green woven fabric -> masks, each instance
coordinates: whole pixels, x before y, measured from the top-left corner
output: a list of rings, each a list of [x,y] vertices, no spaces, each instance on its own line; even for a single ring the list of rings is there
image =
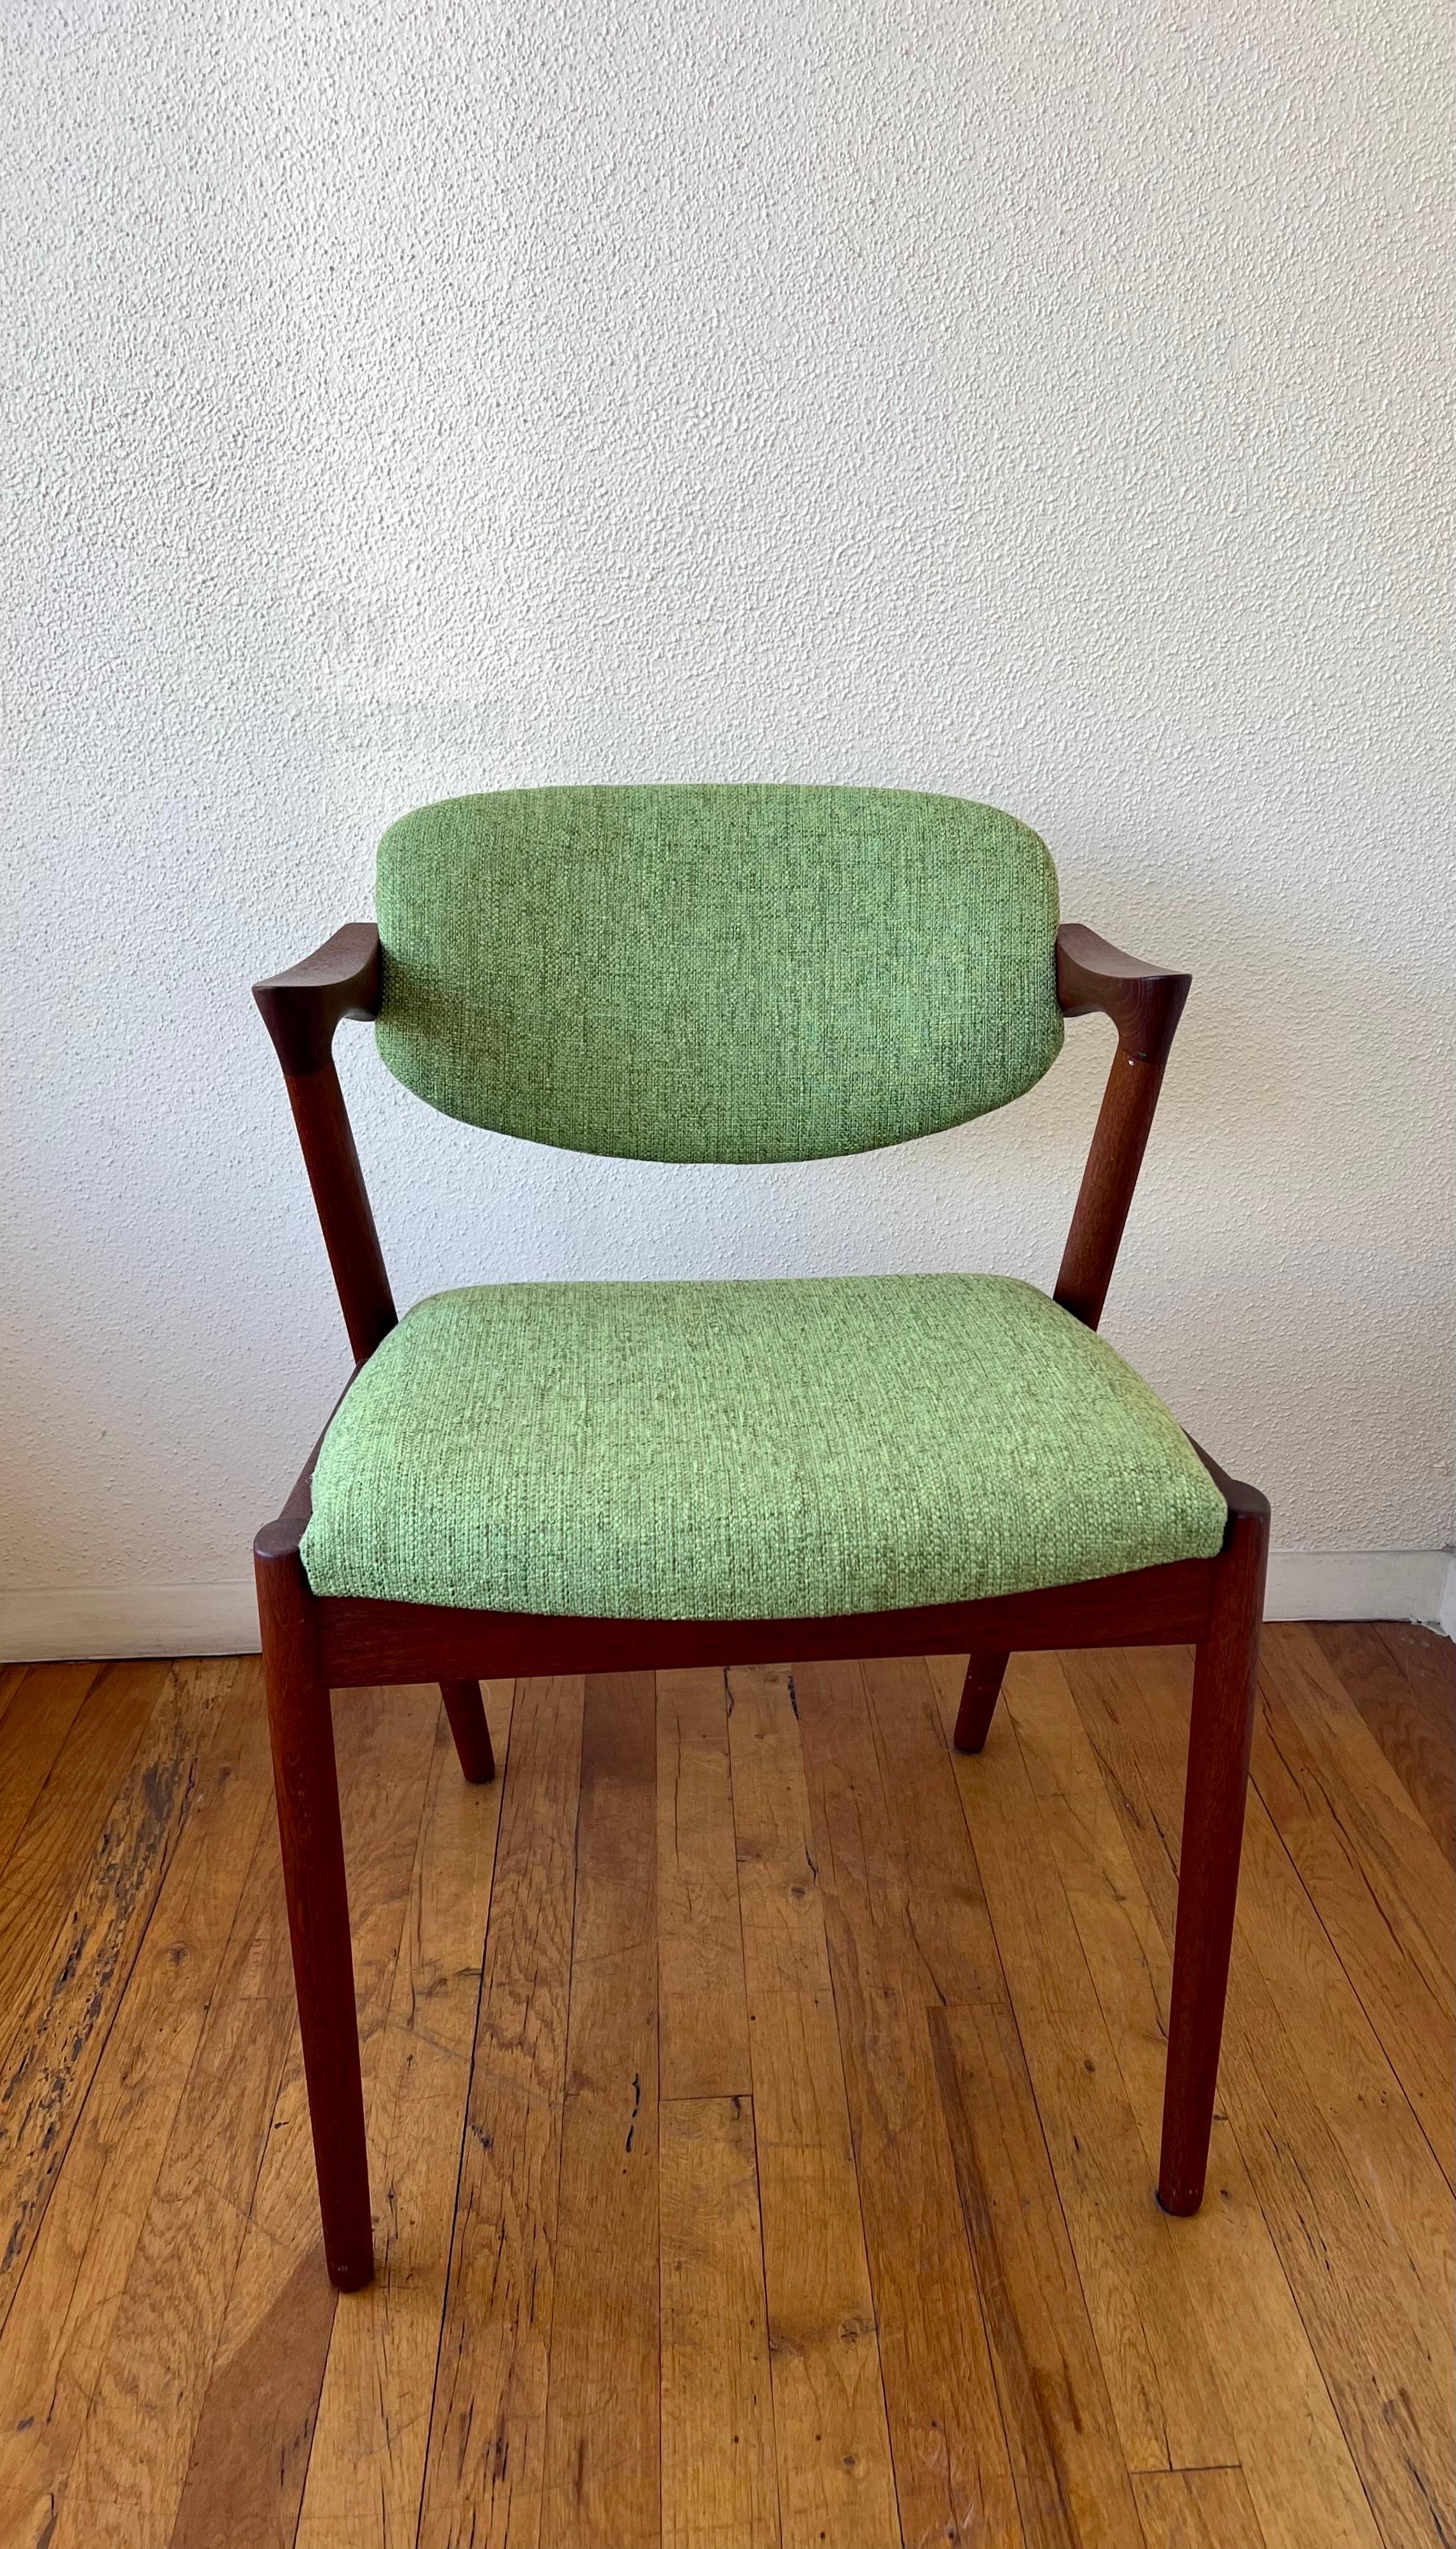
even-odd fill
[[[422,808],[395,824],[380,843],[377,911],[386,960],[378,1044],[389,1070],[437,1108],[475,1124],[576,1150],[668,1160],[763,1162],[862,1151],[945,1127],[1007,1103],[1046,1074],[1063,1040],[1054,983],[1055,874],[1041,839],[1004,813],[955,799],[891,792],[789,786],[557,788],[469,797]]]
[[[687,1619],[821,1616],[963,1599],[1066,1582],[1219,1551],[1227,1517],[1222,1497],[1168,1411],[1108,1346],[1031,1285],[998,1276],[917,1276],[746,1281],[516,1284],[456,1290],[419,1303],[368,1361],[329,1427],[318,1463],[303,1561],[316,1592],[560,1614]]]

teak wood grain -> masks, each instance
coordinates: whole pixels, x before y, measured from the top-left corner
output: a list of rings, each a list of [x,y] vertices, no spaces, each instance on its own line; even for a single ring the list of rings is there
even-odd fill
[[[256,1662],[159,1665],[143,1730],[126,1676],[40,1666],[2,1686],[0,1798],[54,1693],[64,1728],[0,1879],[46,1864],[137,1866],[148,1762],[171,1758],[188,1809],[132,1925],[95,2035],[59,2023],[50,2038],[70,2132],[25,2239],[0,2347],[0,2538],[8,2549],[326,2549],[661,2539],[669,2549],[885,2549],[1080,2543],[1116,2549],[1448,2549],[1452,2525],[1450,2193],[1414,2105],[1430,2072],[1414,2031],[1366,2007],[1372,1947],[1329,1835],[1366,1868],[1413,1986],[1428,1970],[1429,1827],[1359,1699],[1450,1668],[1436,1639],[1352,1628],[1334,1645],[1290,1625],[1266,1633],[1245,1875],[1206,2205],[1189,2220],[1160,2216],[1147,2189],[1159,2142],[1188,1693],[1185,1655],[1144,1649],[1013,1656],[981,1756],[952,1750],[966,1655],[883,1658],[619,1685],[561,1678],[487,1691],[500,1779],[467,1785],[436,1689],[364,1690],[335,1704],[381,2270],[370,2289],[336,2298],[322,2275]],[[688,2046],[751,2036],[748,2090],[650,2099],[651,2053],[688,1977],[706,2006]],[[87,1970],[58,1929],[42,1976],[61,2012],[88,2007]],[[29,2074],[0,2077],[0,2152],[23,2148]],[[701,1753],[692,1811],[671,1816],[685,1724]],[[76,1695],[82,1680],[117,1708],[112,1749]],[[664,1954],[662,1908],[675,1887],[678,1952]]]

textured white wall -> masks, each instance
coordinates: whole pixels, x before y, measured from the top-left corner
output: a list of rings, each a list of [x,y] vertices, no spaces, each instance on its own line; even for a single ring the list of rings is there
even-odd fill
[[[150,1601],[234,1581],[338,1383],[344,1343],[250,981],[370,905],[373,840],[404,807],[461,790],[578,779],[797,777],[987,797],[1041,828],[1060,863],[1065,911],[1197,977],[1106,1326],[1204,1441],[1272,1493],[1282,1549],[1430,1551],[1448,1538],[1449,752],[1437,721],[1436,416],[1445,146],[1439,11],[1357,0],[1302,11],[1152,0],[481,6],[12,0],[4,18],[11,260],[23,324],[8,329],[5,642],[13,1153],[4,1280],[14,1388],[0,1534],[8,1582]],[[1106,1031],[1088,1023],[1033,1097],[985,1124],[863,1161],[768,1171],[650,1169],[543,1153],[430,1118],[346,1030],[341,1059],[400,1299],[470,1277],[997,1267],[1050,1281],[1106,1060]]]

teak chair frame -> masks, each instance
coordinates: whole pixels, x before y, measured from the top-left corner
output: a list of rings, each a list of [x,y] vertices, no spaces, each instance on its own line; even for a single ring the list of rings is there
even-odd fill
[[[489,1781],[496,1770],[479,1682],[483,1677],[970,1651],[954,1743],[964,1753],[982,1749],[1011,1651],[1190,1642],[1196,1649],[1157,2195],[1169,2214],[1196,2212],[1204,2191],[1240,1855],[1269,1525],[1267,1500],[1199,1453],[1228,1504],[1221,1554],[1064,1586],[937,1606],[824,1618],[701,1622],[575,1618],[314,1595],[301,1560],[317,1448],[280,1515],[256,1536],[254,1555],[283,1864],[327,2272],[341,2291],[369,2283],[374,2266],[358,2034],[330,1697],[333,1688],[437,1680],[466,1780]],[[281,1064],[357,1371],[398,1320],[331,1051],[339,1020],[375,1018],[381,1005],[383,960],[376,926],[349,923],[301,964],[253,990]],[[1127,956],[1082,925],[1062,924],[1055,947],[1057,998],[1066,1015],[1106,1012],[1119,1036],[1053,1297],[1094,1330],[1101,1314],[1190,978]]]

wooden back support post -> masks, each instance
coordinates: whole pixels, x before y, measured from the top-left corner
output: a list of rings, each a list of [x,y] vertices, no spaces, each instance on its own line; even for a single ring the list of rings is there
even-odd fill
[[[378,930],[372,922],[344,925],[318,950],[292,969],[253,986],[253,994],[278,1054],[355,1363],[364,1361],[397,1323],[397,1313],[332,1056],[332,1038],[340,1019],[377,1017],[382,996],[382,960]]]
[[[1055,954],[1058,1001],[1068,1016],[1104,1011],[1118,1028],[1118,1041],[1054,1290],[1054,1299],[1090,1328],[1098,1327],[1152,1121],[1166,1061],[1191,984],[1189,975],[1167,972],[1118,950],[1082,924],[1068,923],[1058,929]]]

